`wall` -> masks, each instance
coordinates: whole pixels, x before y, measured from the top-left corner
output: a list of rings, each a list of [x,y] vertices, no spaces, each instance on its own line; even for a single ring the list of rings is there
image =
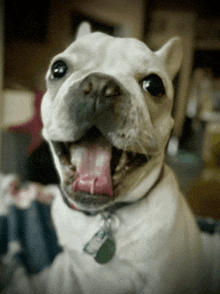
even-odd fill
[[[141,0],[124,0],[120,1],[116,0],[95,0],[91,1],[87,0],[76,1],[64,0],[60,1],[52,0],[51,3],[49,20],[47,41],[44,43],[30,43],[22,41],[10,42],[7,43],[5,54],[5,87],[17,87],[18,84],[30,90],[45,90],[44,76],[51,58],[53,56],[64,49],[72,40],[71,25],[70,16],[73,10],[78,10],[90,16],[111,24],[121,25],[121,33],[125,36],[135,37],[141,39],[144,33],[144,29],[143,25],[145,17],[145,1]]]

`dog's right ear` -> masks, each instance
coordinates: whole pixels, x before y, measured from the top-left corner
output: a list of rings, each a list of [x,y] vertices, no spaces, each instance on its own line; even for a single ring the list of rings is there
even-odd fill
[[[85,21],[86,22],[82,22],[79,27],[77,31],[76,37],[75,41],[76,40],[83,36],[91,33],[92,32],[90,23],[89,23]]]

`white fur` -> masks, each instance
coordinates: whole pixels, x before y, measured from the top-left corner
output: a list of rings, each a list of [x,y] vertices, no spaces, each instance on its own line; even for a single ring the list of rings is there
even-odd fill
[[[86,294],[101,293],[113,294],[150,293],[154,294],[175,293],[201,293],[205,276],[207,275],[202,247],[201,237],[192,215],[175,182],[175,178],[171,170],[166,165],[164,178],[148,196],[139,202],[116,211],[120,224],[119,228],[115,235],[117,247],[116,255],[108,264],[100,265],[90,256],[83,252],[83,247],[100,228],[100,215],[92,217],[73,210],[67,207],[59,197],[54,201],[52,214],[57,230],[60,244],[66,249],[58,255],[51,268],[47,269],[35,279],[36,284],[40,278],[42,288],[40,293],[63,293],[68,294],[81,293]]]

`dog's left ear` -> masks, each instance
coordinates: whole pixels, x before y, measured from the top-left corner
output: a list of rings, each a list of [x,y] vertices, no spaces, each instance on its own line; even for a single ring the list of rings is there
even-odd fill
[[[182,42],[180,38],[179,37],[175,37],[171,39],[162,47],[162,48],[155,52],[160,58],[162,58],[165,64],[165,66],[170,78],[173,79],[179,70],[182,62],[183,53]]]
[[[75,38],[76,40],[81,37],[85,35],[90,34],[92,31],[90,23],[85,21],[86,22],[83,22],[80,24],[76,34],[76,38]]]

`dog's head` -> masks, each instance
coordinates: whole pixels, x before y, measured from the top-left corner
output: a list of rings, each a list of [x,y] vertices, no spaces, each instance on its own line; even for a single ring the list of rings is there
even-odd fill
[[[56,56],[52,61],[46,77],[47,83],[47,90],[42,103],[43,135],[50,145],[58,172],[60,176],[61,188],[65,197],[79,209],[91,211],[101,210],[116,201],[134,201],[146,194],[149,175],[157,176],[152,172],[160,169],[164,156],[165,147],[168,141],[173,124],[173,120],[171,116],[173,93],[172,80],[179,69],[182,57],[181,41],[177,38],[172,39],[158,51],[153,52],[143,43],[133,38],[116,38],[100,33],[92,33],[78,39],[74,42],[62,53]]]

